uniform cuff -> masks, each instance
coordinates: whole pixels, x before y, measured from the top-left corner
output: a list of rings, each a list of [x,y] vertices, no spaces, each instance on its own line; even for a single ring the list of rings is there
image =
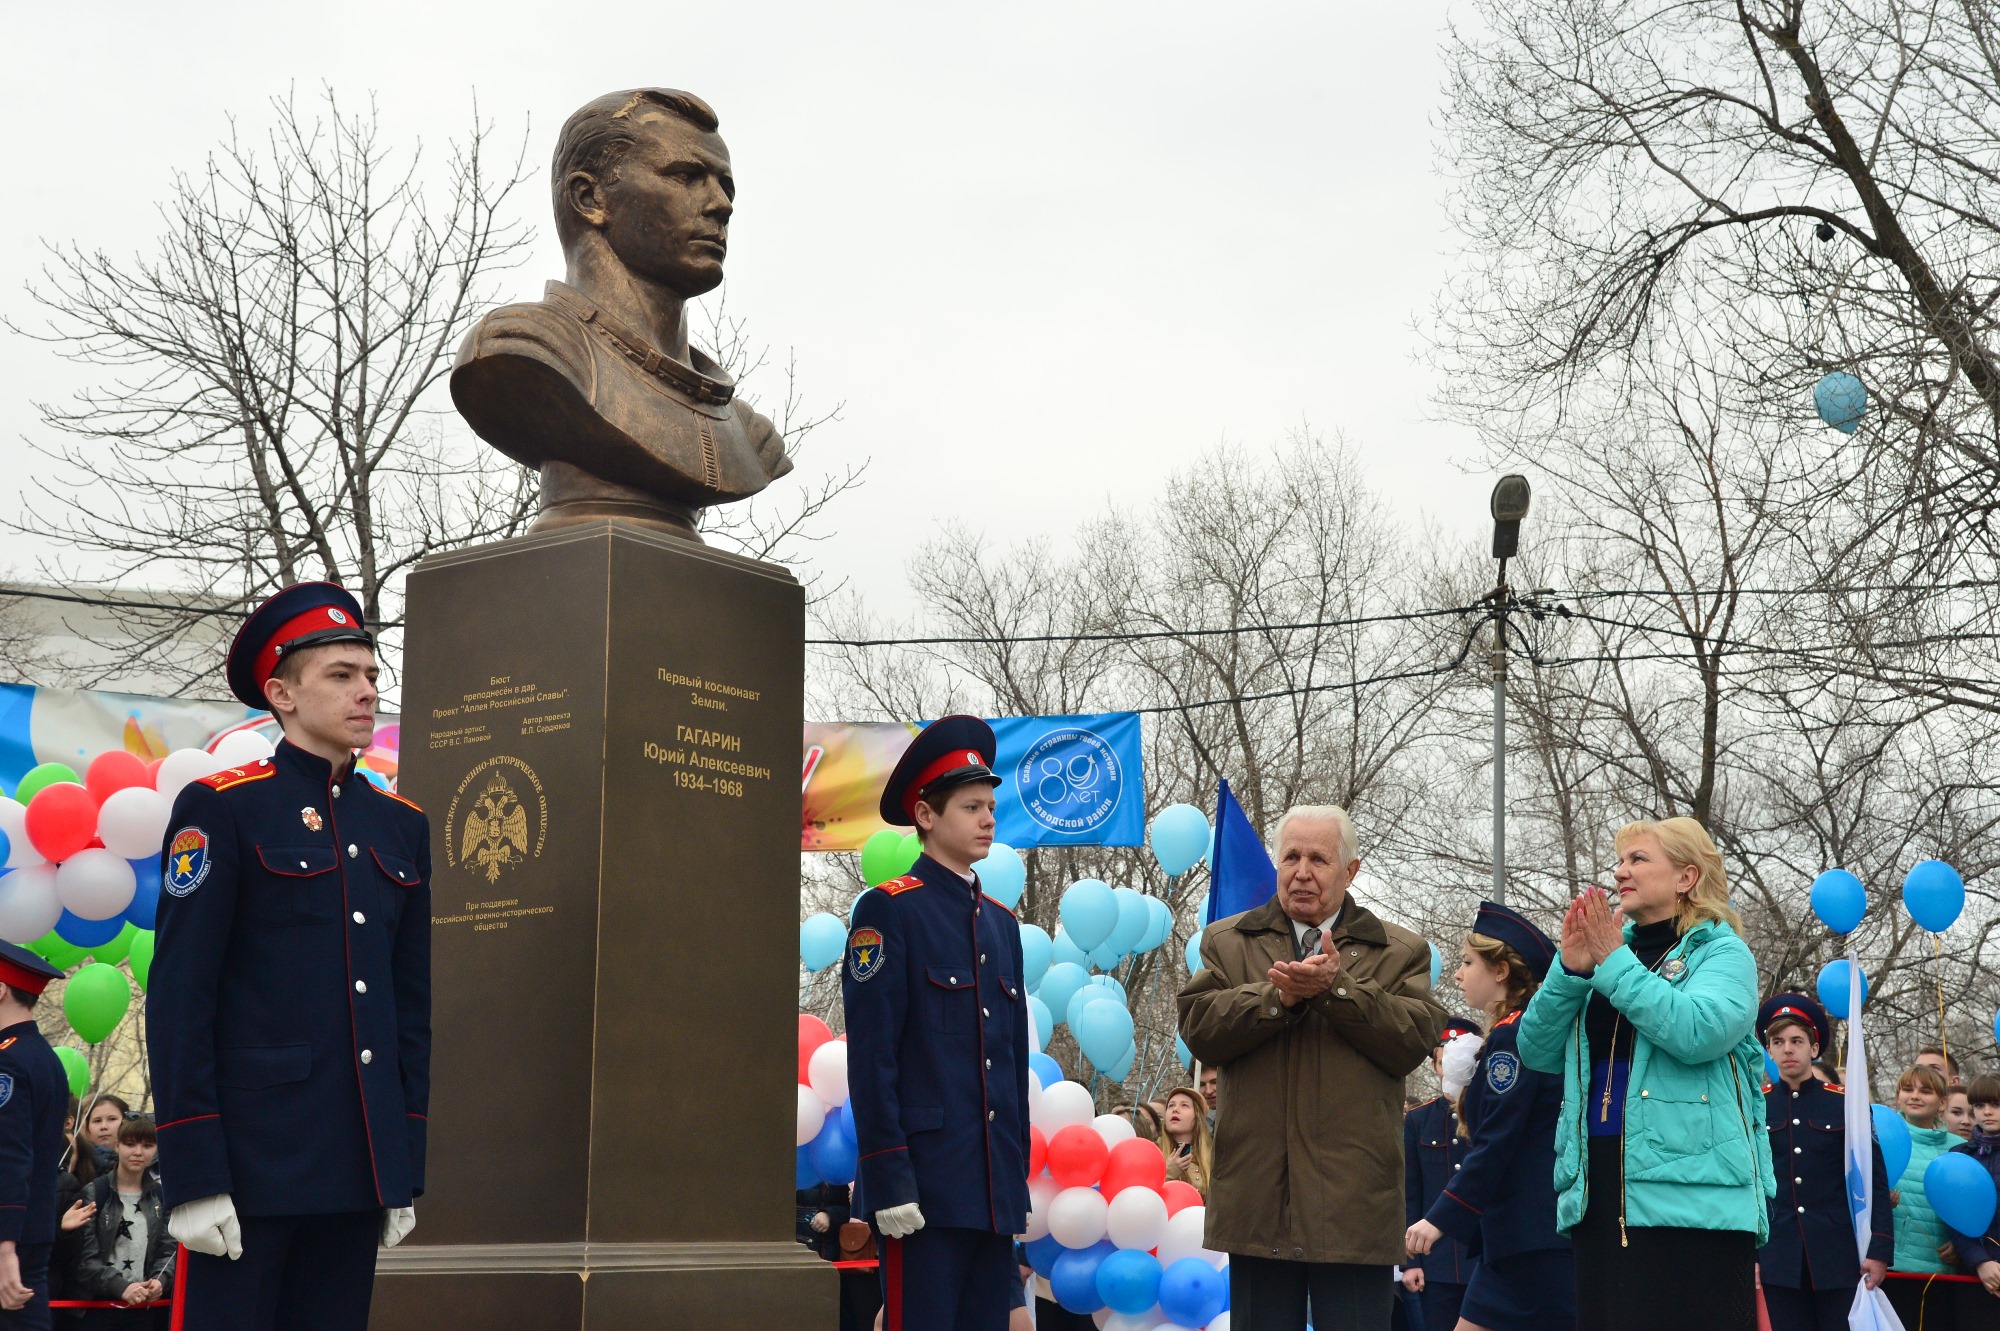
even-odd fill
[[[234,1192],[227,1156],[226,1137],[219,1114],[209,1114],[162,1123],[157,1128],[163,1206],[171,1209],[189,1201]]]
[[[1446,1189],[1433,1203],[1425,1218],[1445,1234],[1463,1244],[1470,1244],[1479,1234],[1479,1212]]]
[[[862,1196],[871,1214],[918,1201],[918,1192],[907,1146],[899,1146],[879,1151],[864,1157],[859,1161],[858,1176]]]
[[[410,1113],[405,1116],[413,1200],[423,1194],[425,1173],[427,1138],[427,1120],[425,1115]]]
[[[0,1242],[20,1242],[25,1224],[26,1210],[25,1205],[0,1205]]]

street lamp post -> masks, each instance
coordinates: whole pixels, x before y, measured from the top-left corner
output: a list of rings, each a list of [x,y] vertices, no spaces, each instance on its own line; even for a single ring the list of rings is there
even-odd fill
[[[1519,474],[1507,474],[1496,483],[1490,499],[1490,510],[1494,523],[1492,554],[1499,562],[1498,578],[1492,597],[1494,604],[1494,635],[1490,657],[1493,694],[1493,719],[1492,900],[1503,905],[1506,899],[1505,817],[1506,691],[1507,665],[1506,630],[1510,592],[1506,579],[1507,560],[1517,554],[1520,525],[1529,513],[1531,490],[1528,480]]]

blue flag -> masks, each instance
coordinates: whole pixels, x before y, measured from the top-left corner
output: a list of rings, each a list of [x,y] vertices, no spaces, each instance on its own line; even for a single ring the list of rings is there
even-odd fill
[[[1204,925],[1258,907],[1276,895],[1277,873],[1263,842],[1232,793],[1226,779],[1221,782],[1215,822],[1215,837],[1211,860],[1211,886]]]
[[[998,743],[995,770],[1004,780],[997,793],[997,840],[1015,848],[1056,845],[1141,846],[1145,841],[1145,800],[1143,791],[1141,730],[1138,715],[1129,712],[1097,715],[990,719]]]

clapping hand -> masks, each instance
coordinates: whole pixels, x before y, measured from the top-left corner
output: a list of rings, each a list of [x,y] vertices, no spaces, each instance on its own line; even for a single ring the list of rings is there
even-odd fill
[[[1340,959],[1332,933],[1322,935],[1320,950],[1297,962],[1280,962],[1270,968],[1266,976],[1277,990],[1284,1005],[1290,1008],[1327,992],[1332,988],[1340,972]]]
[[[1589,974],[1623,944],[1622,931],[1612,913],[1607,895],[1602,888],[1592,885],[1575,898],[1564,917],[1560,947],[1562,964],[1576,974]]]

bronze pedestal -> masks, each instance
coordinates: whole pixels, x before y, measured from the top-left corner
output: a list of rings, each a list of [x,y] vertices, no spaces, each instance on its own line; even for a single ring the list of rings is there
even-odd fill
[[[443,1331],[447,1328],[827,1328],[836,1325],[835,1273],[792,1240],[799,737],[802,718],[803,592],[787,572],[625,522],[607,519],[430,559],[408,581],[401,787],[433,820],[434,1046],[427,1189],[412,1238],[380,1258],[372,1326],[383,1331]]]

